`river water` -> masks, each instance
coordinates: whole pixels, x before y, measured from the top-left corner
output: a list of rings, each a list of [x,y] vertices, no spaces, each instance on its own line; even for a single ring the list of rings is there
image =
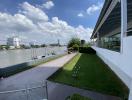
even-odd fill
[[[33,57],[40,56],[46,56],[46,57],[51,55],[52,53],[59,54],[66,52],[67,48],[66,50],[66,47],[46,47],[42,48],[36,48],[28,49],[24,49],[10,50],[0,51],[0,68],[8,67],[9,66],[22,63],[30,61]]]

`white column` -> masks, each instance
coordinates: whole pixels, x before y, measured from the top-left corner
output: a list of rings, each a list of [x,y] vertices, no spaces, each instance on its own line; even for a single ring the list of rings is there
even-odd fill
[[[126,36],[127,32],[127,0],[121,0],[121,53],[123,53],[123,38]]]

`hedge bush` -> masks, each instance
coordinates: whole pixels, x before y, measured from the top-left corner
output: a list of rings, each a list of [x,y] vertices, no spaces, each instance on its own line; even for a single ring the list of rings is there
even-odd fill
[[[78,51],[79,49],[79,45],[75,44],[72,46],[72,47],[74,51]]]
[[[79,52],[82,53],[92,54],[96,54],[96,51],[90,47],[79,47]]]

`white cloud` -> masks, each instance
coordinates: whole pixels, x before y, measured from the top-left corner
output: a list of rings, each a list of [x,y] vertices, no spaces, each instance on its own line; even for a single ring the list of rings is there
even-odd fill
[[[103,4],[104,3],[99,3],[95,5],[96,4],[94,4],[87,9],[87,14],[90,15],[96,12],[97,11],[98,11],[102,8]]]
[[[93,29],[91,28],[85,28],[81,25],[77,26],[79,27],[74,27],[67,24],[67,22],[63,21],[58,19],[58,17],[53,17],[51,22],[44,23],[40,23],[39,26],[41,27],[41,31],[42,29],[44,33],[49,33],[53,35],[57,36],[57,37],[62,39],[66,42],[72,37],[77,37],[81,39],[85,39],[87,41],[91,40],[90,39],[90,37],[92,33]]]
[[[24,31],[29,31],[33,28],[35,28],[35,26],[32,21],[25,16],[21,14],[16,14],[12,15],[5,13],[1,13],[0,11],[0,26],[1,30],[8,30],[21,31],[19,32]]]
[[[80,17],[84,17],[85,16],[81,13],[80,13],[76,16]]]
[[[76,32],[77,36],[81,39],[83,39],[87,41],[90,41],[90,37],[93,31],[93,29],[91,28],[85,28],[81,25],[76,28]]]
[[[46,3],[42,4],[42,7],[47,9],[51,9],[54,5],[53,1],[47,1]]]
[[[45,12],[44,12],[40,9],[32,5],[27,2],[24,2],[22,5],[21,3],[22,11],[18,11],[23,14],[32,20],[36,22],[37,21],[48,21],[48,17]]]
[[[92,34],[93,29],[89,28],[85,28],[81,25],[77,27],[74,27],[70,25],[65,21],[61,20],[57,17],[53,17],[50,22],[48,19],[48,17],[45,12],[35,6],[32,5],[27,2],[23,2],[20,7],[23,8],[19,12],[13,15],[12,15],[8,13],[4,13],[0,12],[0,34],[9,35],[13,33],[20,35],[24,36],[22,37],[26,37],[30,40],[29,41],[35,40],[46,43],[52,43],[56,41],[59,39],[63,41],[63,43],[66,43],[72,37],[80,37],[78,38],[89,40],[90,38],[91,32]],[[0,38],[2,38],[1,36]]]

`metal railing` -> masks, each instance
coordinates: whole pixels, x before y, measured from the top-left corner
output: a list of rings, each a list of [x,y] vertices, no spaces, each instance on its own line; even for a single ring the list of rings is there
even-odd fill
[[[4,91],[0,92],[0,100],[47,100],[48,98],[47,86],[47,82],[42,83],[44,84],[39,85],[35,84],[35,86],[31,86],[34,84],[27,86],[25,87],[27,88],[12,90],[8,91]]]

